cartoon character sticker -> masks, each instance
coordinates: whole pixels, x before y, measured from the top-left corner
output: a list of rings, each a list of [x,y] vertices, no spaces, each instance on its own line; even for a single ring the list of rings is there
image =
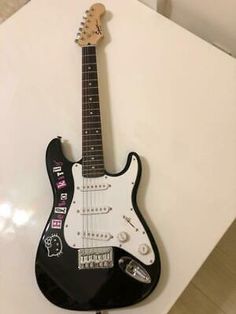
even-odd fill
[[[47,237],[44,241],[45,246],[47,249],[48,253],[48,257],[52,257],[54,256],[59,257],[62,253],[63,245],[62,247],[62,242],[60,238],[57,234],[52,234],[52,235]]]

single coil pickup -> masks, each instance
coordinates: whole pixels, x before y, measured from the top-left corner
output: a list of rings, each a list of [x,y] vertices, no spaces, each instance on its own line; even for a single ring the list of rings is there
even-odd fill
[[[81,215],[90,215],[105,214],[109,212],[111,209],[112,211],[112,207],[106,206],[108,207],[95,207],[91,208],[83,209],[80,210]]]
[[[96,183],[92,184],[85,184],[77,187],[77,189],[83,192],[97,191],[101,191],[106,190],[112,185],[105,183]]]
[[[113,251],[111,247],[106,247],[108,248],[83,248],[78,250],[78,268],[81,269],[88,269],[105,268],[109,268],[113,267]]]
[[[108,241],[114,237],[109,233],[107,232],[99,232],[89,231],[87,232],[83,232],[82,234],[82,238],[85,239],[93,240]]]

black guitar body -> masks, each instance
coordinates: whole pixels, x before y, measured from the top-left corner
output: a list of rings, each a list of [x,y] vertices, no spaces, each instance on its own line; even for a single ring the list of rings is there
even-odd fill
[[[160,260],[158,250],[152,235],[149,229],[139,211],[136,202],[136,194],[141,174],[141,165],[139,157],[138,159],[138,172],[132,193],[132,201],[135,212],[141,221],[146,232],[150,239],[155,256],[155,261],[150,265],[145,265],[123,249],[117,247],[113,247],[114,266],[110,268],[98,269],[78,269],[78,249],[68,246],[65,240],[64,234],[65,220],[72,202],[74,191],[74,182],[72,174],[72,168],[73,164],[64,157],[62,150],[60,138],[56,138],[51,141],[48,147],[46,157],[47,169],[54,195],[54,199],[53,208],[46,226],[43,232],[39,245],[36,258],[36,274],[37,282],[42,292],[49,301],[62,308],[81,311],[110,309],[132,305],[144,299],[150,294],[157,284],[160,274]],[[137,261],[145,270],[149,275],[151,280],[147,283],[140,282],[127,274],[119,263],[122,258],[129,258],[128,260]],[[125,169],[120,173],[115,176],[122,175],[128,168],[133,155],[138,156],[134,153],[130,153],[128,159]],[[69,209],[63,212],[63,208]],[[110,176],[114,175],[106,174]]]

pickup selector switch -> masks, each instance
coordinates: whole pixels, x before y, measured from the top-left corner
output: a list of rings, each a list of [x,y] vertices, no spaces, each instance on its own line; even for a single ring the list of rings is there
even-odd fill
[[[123,243],[127,241],[128,241],[128,234],[127,233],[123,231],[123,232],[118,233],[117,237],[119,241],[119,242]]]
[[[144,255],[148,254],[150,250],[148,245],[146,244],[140,244],[138,248],[138,252],[143,255]]]

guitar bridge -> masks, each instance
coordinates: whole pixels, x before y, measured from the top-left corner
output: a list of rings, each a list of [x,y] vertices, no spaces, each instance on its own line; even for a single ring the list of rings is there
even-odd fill
[[[113,251],[112,247],[102,247],[100,248],[84,248],[78,249],[78,268],[81,269],[85,269],[112,268],[114,264],[113,261]]]

